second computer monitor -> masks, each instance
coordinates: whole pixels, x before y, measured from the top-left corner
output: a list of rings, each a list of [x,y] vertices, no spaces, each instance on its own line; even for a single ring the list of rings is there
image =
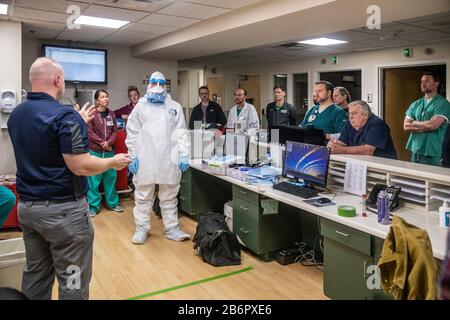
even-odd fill
[[[323,146],[325,143],[325,138],[324,131],[320,129],[312,128],[302,128],[295,126],[272,126],[269,131],[269,138],[270,142],[276,142],[282,144],[286,144],[286,141],[291,141],[310,144]]]
[[[290,141],[286,141],[286,146],[285,159],[283,169],[283,175],[289,177],[303,180],[308,184],[312,184],[324,188],[326,187],[330,154],[329,153],[329,149],[326,147]]]

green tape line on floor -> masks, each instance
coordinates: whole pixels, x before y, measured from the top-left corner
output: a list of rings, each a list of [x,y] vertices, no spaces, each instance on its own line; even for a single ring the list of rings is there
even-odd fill
[[[231,272],[203,279],[188,283],[173,287],[168,288],[161,290],[145,294],[127,299],[128,300],[138,300],[152,296],[184,288],[204,283],[235,275],[252,270],[254,266],[250,266],[245,268]]]

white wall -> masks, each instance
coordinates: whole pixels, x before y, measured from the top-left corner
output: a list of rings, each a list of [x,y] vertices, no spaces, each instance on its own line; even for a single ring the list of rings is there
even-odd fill
[[[14,90],[19,102],[20,100],[22,79],[21,62],[21,54],[22,38],[21,23],[2,21],[0,21],[0,43],[4,44],[0,53],[0,90],[5,89]],[[0,136],[0,154],[2,155],[0,163],[0,174],[11,173],[16,173],[16,166],[12,146],[7,129],[1,129]],[[5,115],[1,115],[0,122],[4,122],[8,119]]]
[[[278,63],[256,64],[248,64],[224,68],[218,68],[215,75],[207,74],[205,77],[223,75],[225,82],[225,94],[230,102],[223,106],[224,110],[229,110],[232,106],[233,91],[239,84],[237,75],[260,75],[262,84],[261,89],[261,96],[262,106],[264,107],[273,100],[273,75],[280,73],[288,73],[288,83],[292,81],[292,74],[307,72],[309,73],[309,99],[311,105],[312,101],[313,83],[318,80],[318,72],[325,71],[336,71],[354,69],[361,69],[362,73],[362,97],[365,101],[369,93],[373,93],[373,102],[371,106],[375,114],[380,115],[380,87],[379,70],[381,67],[404,66],[419,64],[424,64],[447,63],[447,93],[450,94],[450,42],[440,43],[439,42],[421,46],[413,47],[413,58],[405,58],[403,55],[403,48],[396,48],[373,51],[342,54],[338,55],[338,65],[330,65],[329,58],[326,65],[321,65],[320,60],[330,56],[287,61],[281,61]],[[433,48],[435,52],[431,55],[425,55],[423,51],[426,47]],[[292,104],[292,90],[288,90],[288,99]],[[208,66],[209,70],[215,66]]]
[[[129,103],[127,95],[127,89],[129,85],[135,85],[139,88],[141,95],[145,95],[146,86],[143,85],[143,80],[146,76],[150,76],[156,70],[161,71],[167,78],[171,80],[172,96],[176,101],[177,97],[177,62],[174,60],[152,59],[139,59],[131,57],[129,48],[116,46],[100,46],[86,45],[86,47],[100,48],[108,50],[108,83],[105,85],[86,85],[85,89],[106,89],[110,95],[110,107],[113,111]],[[66,42],[49,41],[26,38],[23,39],[22,70],[22,85],[28,92],[31,88],[28,78],[28,72],[29,68],[35,59],[41,55],[41,47],[43,43],[66,45]],[[65,96],[73,98],[74,94],[74,89],[69,83],[66,87],[66,92]]]

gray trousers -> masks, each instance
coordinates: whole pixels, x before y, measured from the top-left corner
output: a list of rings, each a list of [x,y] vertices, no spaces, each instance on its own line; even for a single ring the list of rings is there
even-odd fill
[[[29,299],[50,300],[56,274],[59,286],[59,299],[89,299],[89,285],[92,274],[93,240],[94,232],[86,199],[75,201],[68,201],[63,203],[41,202],[19,202],[18,209],[18,216],[22,227],[26,253],[26,264],[24,270],[22,284],[22,291]]]

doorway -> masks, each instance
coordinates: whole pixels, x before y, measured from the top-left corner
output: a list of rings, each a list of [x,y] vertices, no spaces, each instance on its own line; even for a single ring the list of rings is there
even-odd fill
[[[258,114],[258,116],[260,116],[261,108],[261,101],[260,80],[260,76],[258,75],[252,76],[242,75],[240,76],[239,77],[239,88],[245,89],[247,92],[247,102],[253,105],[255,108]]]
[[[211,100],[217,103],[224,109],[225,102],[224,89],[224,78],[222,77],[216,77],[212,78],[208,78],[207,81],[207,85],[209,90],[210,96],[210,100]]]
[[[361,100],[362,93],[361,86],[361,70],[345,70],[347,71],[325,72],[319,72],[319,79],[331,82],[335,87],[341,86],[346,88],[349,91],[352,101],[357,100]]]
[[[445,97],[446,95],[446,64],[428,65],[409,67],[391,68],[382,69],[382,93],[383,97],[381,107],[383,118],[390,129],[391,135],[397,154],[399,160],[410,161],[411,157],[411,152],[405,148],[410,134],[403,130],[403,125],[405,114],[411,103],[417,100],[423,96],[420,86],[420,81],[424,72],[431,71],[436,72],[441,78],[439,93]]]

